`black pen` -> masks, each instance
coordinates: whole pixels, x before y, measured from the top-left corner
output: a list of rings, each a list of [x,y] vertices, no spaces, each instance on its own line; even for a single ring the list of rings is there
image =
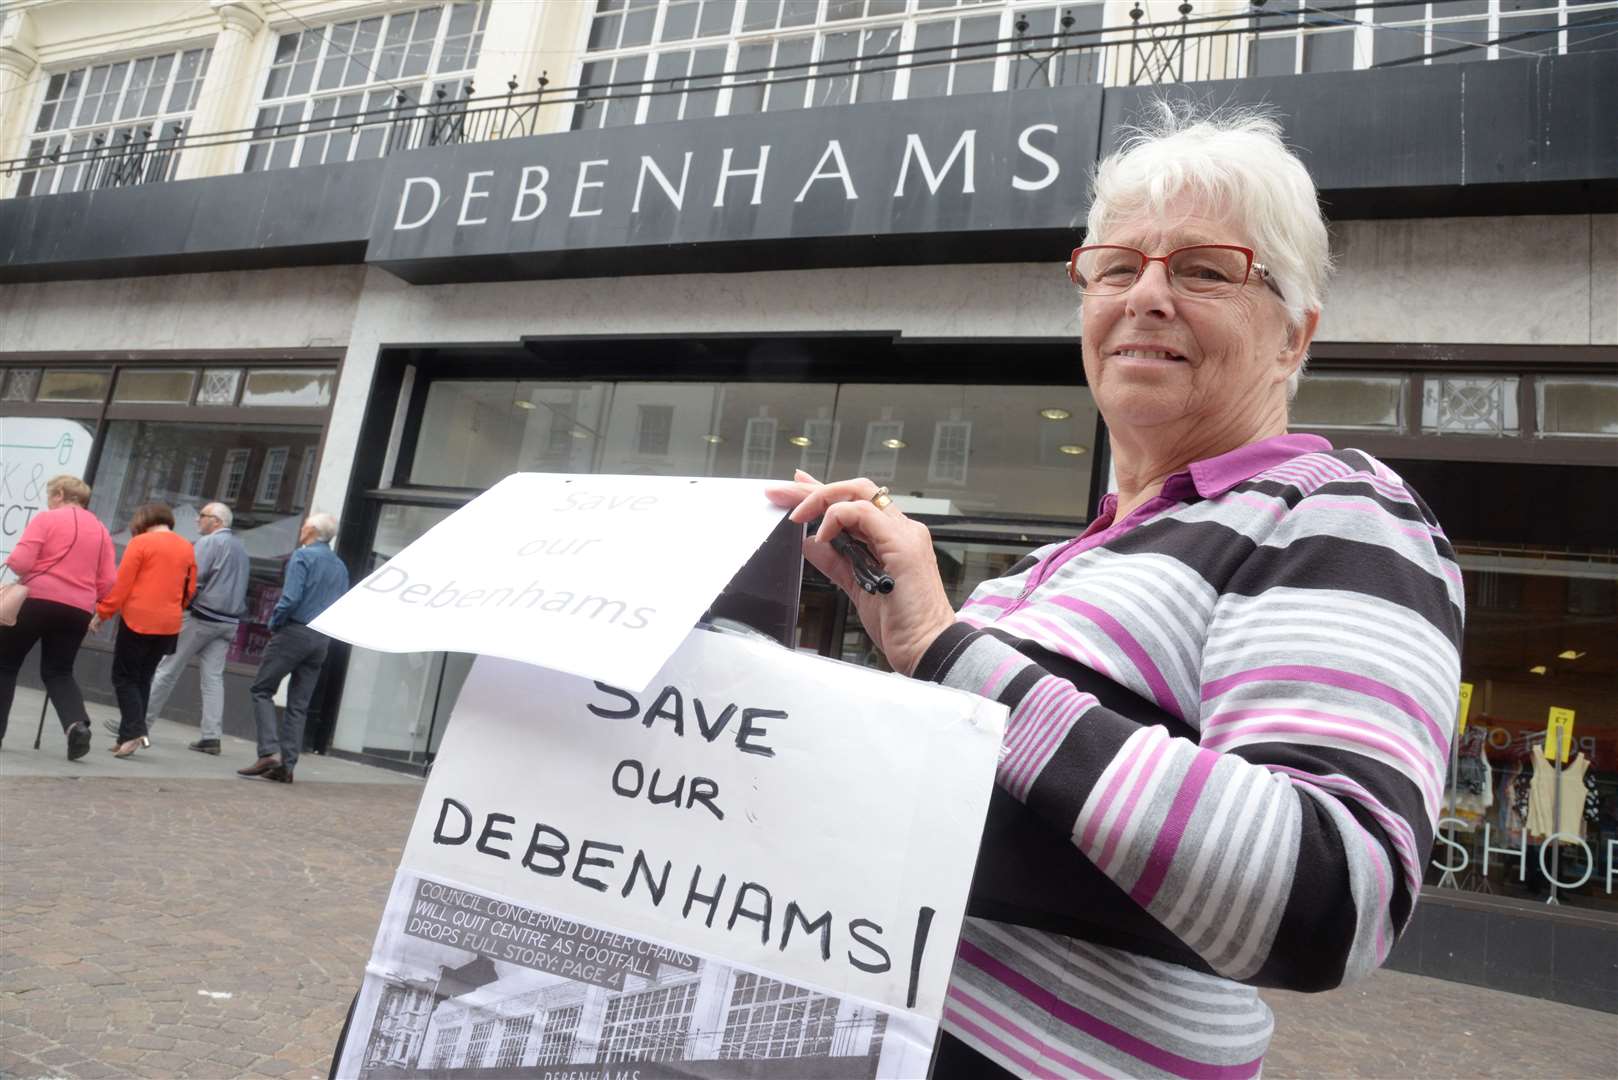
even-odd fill
[[[831,547],[849,561],[854,581],[868,594],[890,594],[894,588],[894,579],[882,569],[882,565],[864,543],[842,531],[830,541]],[[810,534],[818,532],[823,519],[817,519],[807,527]]]

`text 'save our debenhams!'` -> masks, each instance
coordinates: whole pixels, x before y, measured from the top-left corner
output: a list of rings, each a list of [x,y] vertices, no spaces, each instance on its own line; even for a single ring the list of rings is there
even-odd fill
[[[909,937],[910,1005],[914,1004],[918,976],[935,909],[918,907],[913,925],[893,929],[857,913],[828,911],[807,897],[789,896],[765,882],[748,880],[725,868],[690,862],[676,867],[676,860],[600,837],[571,836],[548,821],[528,820],[482,805],[468,792],[465,797],[442,796],[431,838],[434,845],[470,848],[485,857],[510,863],[514,872],[568,880],[583,889],[678,913],[679,918],[725,934],[757,934],[760,944],[784,953],[791,947],[813,949],[822,963],[845,963],[866,974],[882,974],[894,967],[894,931]],[[738,753],[774,757],[764,722],[790,719],[787,711],[727,703],[718,710],[692,695],[689,729],[684,695],[673,685],[659,689],[644,710],[635,694],[597,682],[600,699],[587,705],[589,712],[606,721],[638,720],[647,728],[664,722],[680,737],[733,742]],[[662,777],[661,772],[630,758],[617,763],[608,781],[615,796],[668,805],[671,810],[696,810],[724,820],[718,784],[702,776]],[[493,950],[501,958],[516,959],[524,944],[510,941]]]

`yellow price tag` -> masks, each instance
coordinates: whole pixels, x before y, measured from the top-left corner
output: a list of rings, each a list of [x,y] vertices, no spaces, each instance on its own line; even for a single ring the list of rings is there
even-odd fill
[[[1461,681],[1459,693],[1459,708],[1457,736],[1464,735],[1467,727],[1470,708],[1474,688],[1472,683]]]
[[[1547,759],[1566,763],[1571,745],[1575,714],[1574,710],[1558,707],[1550,707],[1546,732],[1545,750]]]

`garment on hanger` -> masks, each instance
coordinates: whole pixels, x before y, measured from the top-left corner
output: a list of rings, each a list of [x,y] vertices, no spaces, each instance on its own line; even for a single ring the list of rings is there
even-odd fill
[[[1461,737],[1457,747],[1456,765],[1452,788],[1446,790],[1443,802],[1444,815],[1460,820],[1466,830],[1474,829],[1484,821],[1488,810],[1494,804],[1493,773],[1485,754],[1485,728],[1475,725]]]
[[[1543,753],[1537,752],[1533,754],[1533,773],[1531,782],[1527,826],[1531,835],[1541,837],[1557,833],[1569,838],[1582,838],[1584,834],[1586,794],[1585,777],[1589,763],[1582,753],[1563,766],[1559,780],[1555,764],[1544,757]],[[1560,816],[1556,818],[1558,785],[1560,788]]]

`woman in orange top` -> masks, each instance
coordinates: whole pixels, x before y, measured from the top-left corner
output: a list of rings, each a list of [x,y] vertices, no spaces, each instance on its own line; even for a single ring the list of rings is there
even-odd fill
[[[116,757],[125,758],[148,743],[146,718],[151,685],[161,657],[174,653],[184,610],[195,594],[196,568],[192,545],[172,531],[175,520],[171,509],[163,503],[147,503],[136,509],[130,528],[132,538],[123,555],[112,591],[98,603],[91,630],[115,615],[122,615],[114,650],[111,676],[121,715],[117,746],[111,748]]]

